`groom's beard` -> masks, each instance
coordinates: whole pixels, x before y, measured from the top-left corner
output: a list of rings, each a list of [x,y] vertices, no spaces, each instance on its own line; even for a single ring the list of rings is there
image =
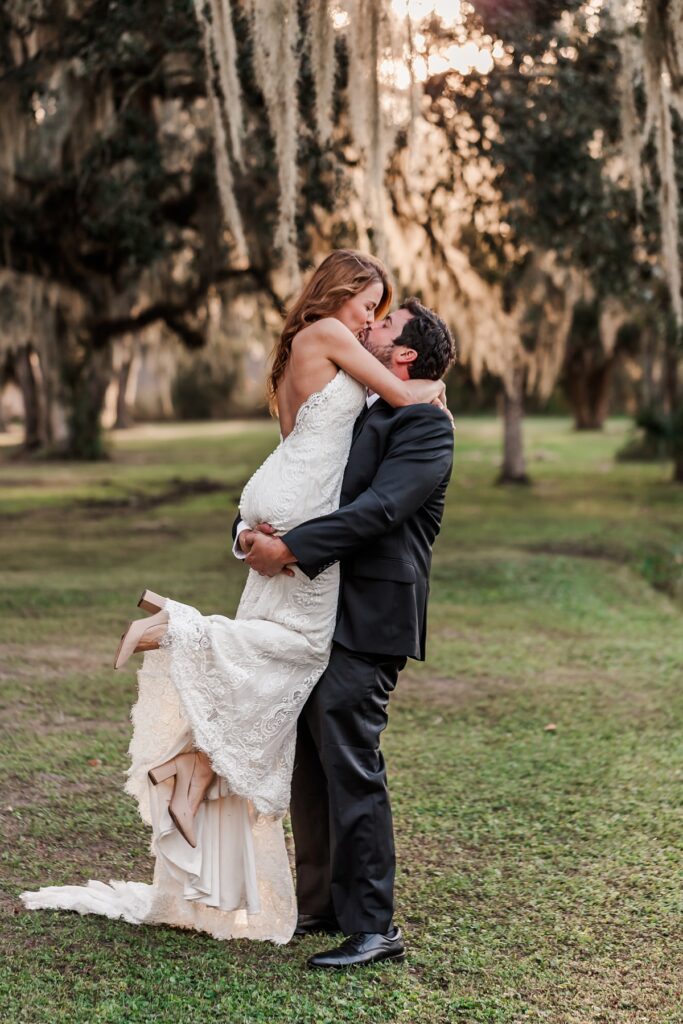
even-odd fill
[[[366,349],[386,367],[390,367],[392,362],[393,343],[389,342],[384,344],[377,344],[373,342],[368,330],[361,337],[361,342]]]

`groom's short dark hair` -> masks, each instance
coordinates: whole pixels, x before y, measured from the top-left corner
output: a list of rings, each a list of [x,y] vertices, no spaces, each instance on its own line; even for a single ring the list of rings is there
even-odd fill
[[[394,345],[404,345],[415,350],[418,356],[409,368],[411,378],[431,379],[435,380],[441,378],[456,359],[455,341],[446,323],[433,311],[421,304],[417,298],[409,297],[402,302],[400,308],[408,311],[412,318],[406,322],[399,337],[394,340]]]

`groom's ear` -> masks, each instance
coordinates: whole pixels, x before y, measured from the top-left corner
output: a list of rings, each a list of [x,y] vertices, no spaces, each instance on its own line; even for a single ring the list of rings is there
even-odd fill
[[[418,355],[417,350],[407,347],[401,347],[397,352],[395,358],[397,363],[402,364],[408,364],[412,363],[417,359]]]

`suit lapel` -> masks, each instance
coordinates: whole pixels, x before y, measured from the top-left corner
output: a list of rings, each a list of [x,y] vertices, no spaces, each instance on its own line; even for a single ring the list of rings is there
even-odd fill
[[[382,399],[378,399],[368,409],[367,405],[360,413],[355,422],[353,430],[351,448],[353,447],[367,421],[379,406],[385,404]]]
[[[368,415],[370,410],[366,405],[361,411],[355,420],[352,435],[352,446],[355,441]]]

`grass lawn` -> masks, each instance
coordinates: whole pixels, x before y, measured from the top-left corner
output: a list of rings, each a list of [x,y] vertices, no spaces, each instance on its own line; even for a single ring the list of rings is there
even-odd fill
[[[221,943],[201,934],[22,908],[17,893],[40,885],[117,878],[151,881],[148,830],[122,790],[136,684],[133,660],[120,674],[110,668],[117,641],[144,585],[210,612],[234,611],[244,571],[229,554],[229,529],[240,488],[276,439],[271,424],[169,427],[116,438],[110,462],[84,465],[20,463],[8,446],[0,452],[0,723],[1,923],[0,1019],[3,1023],[98,1024],[224,1024],[507,1022],[670,1024],[683,1021],[682,861],[683,489],[669,483],[670,467],[613,463],[629,425],[613,420],[604,434],[574,434],[564,419],[534,419],[525,428],[534,488],[502,489],[493,485],[500,446],[500,425],[488,417],[458,421],[455,468],[443,531],[435,549],[428,663],[411,663],[399,681],[383,746],[389,767],[398,846],[397,916],[410,944],[407,963],[330,976],[304,970],[305,958],[321,946],[312,938],[285,947],[243,942]]]

